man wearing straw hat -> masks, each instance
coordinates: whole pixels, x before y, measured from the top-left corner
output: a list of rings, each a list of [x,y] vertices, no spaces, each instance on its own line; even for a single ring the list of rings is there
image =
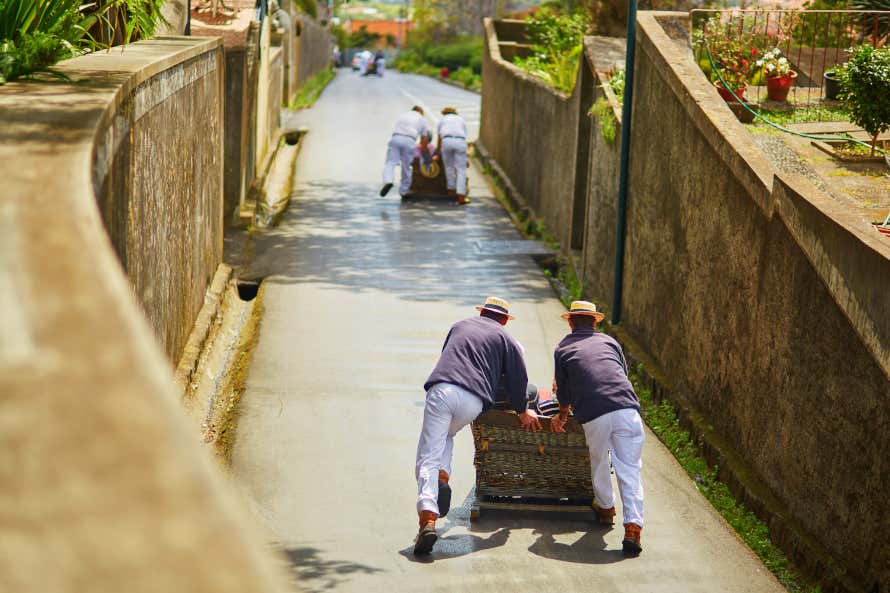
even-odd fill
[[[437,126],[438,146],[438,153],[441,157],[446,177],[446,186],[450,195],[455,195],[459,204],[464,205],[469,203],[467,196],[467,127],[463,119],[454,107],[446,107],[441,110],[442,117]]]
[[[562,317],[567,319],[572,331],[560,342],[555,351],[555,377],[560,405],[560,413],[551,420],[551,430],[562,433],[570,410],[583,428],[590,453],[592,478],[595,496],[595,510],[600,524],[614,525],[614,496],[610,474],[609,451],[618,482],[622,502],[625,533],[622,545],[625,556],[636,556],[642,551],[640,535],[643,523],[643,487],[640,474],[642,463],[641,457],[644,435],[638,399],[628,378],[627,367],[621,347],[613,337],[596,330],[596,326],[604,317],[592,302],[575,301]]]
[[[454,436],[480,414],[494,405],[496,392],[503,376],[510,407],[517,413],[524,429],[536,431],[542,428],[535,413],[527,409],[527,375],[521,345],[503,329],[508,320],[515,319],[509,313],[509,303],[497,297],[488,297],[484,305],[476,308],[481,314],[458,322],[451,327],[436,365],[423,388],[427,390],[422,429],[418,443],[415,472],[418,485],[417,508],[420,528],[415,541],[414,555],[429,554],[437,538],[435,523],[438,517],[446,515],[449,509],[451,492],[448,482],[450,476]]]

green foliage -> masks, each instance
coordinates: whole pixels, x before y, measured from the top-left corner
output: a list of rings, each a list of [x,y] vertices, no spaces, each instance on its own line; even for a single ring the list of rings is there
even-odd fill
[[[429,46],[423,49],[422,53],[425,61],[434,66],[442,68],[447,68],[452,71],[465,67],[471,68],[476,74],[481,73],[481,64],[483,45],[481,38],[460,38],[454,42],[442,45]]]
[[[313,18],[317,18],[318,14],[318,8],[316,0],[296,0],[296,3],[302,12]]]
[[[850,59],[838,73],[838,81],[840,88],[839,97],[850,111],[850,118],[852,122],[861,127],[872,137],[872,155],[874,155],[879,134],[890,129],[890,49],[886,48],[879,49],[867,44],[852,49]]]
[[[579,58],[581,54],[583,38],[589,27],[589,21],[583,12],[568,13],[546,6],[526,19],[528,37],[532,45],[532,55],[528,57],[517,57],[513,62],[519,67],[541,78],[562,92],[571,93],[576,80]]]
[[[623,104],[625,85],[625,70],[614,69],[611,74],[608,81],[610,88],[618,101],[619,104]]]
[[[590,114],[598,119],[600,123],[601,133],[605,141],[609,144],[613,144],[617,136],[617,121],[610,102],[604,97],[596,101],[590,110]]]
[[[756,61],[769,49],[775,46],[775,41],[755,33],[753,22],[757,17],[755,13],[736,20],[727,19],[717,15],[695,24],[692,37],[692,42],[695,58],[711,82],[718,81],[717,73],[713,71],[708,56],[708,52],[719,70],[720,76],[734,92],[744,91],[757,71]]]
[[[290,108],[295,110],[304,109],[312,106],[329,83],[332,81],[336,74],[334,68],[327,68],[318,73],[302,83]]]
[[[342,25],[331,25],[329,29],[335,40],[337,45],[341,50],[349,47],[349,34],[346,30]]]
[[[476,90],[481,89],[481,69],[483,45],[481,38],[475,37],[459,37],[449,42],[438,45],[431,44],[423,45],[415,38],[410,48],[400,51],[394,63],[394,67],[404,72],[416,73],[436,77],[444,67],[450,71],[449,79],[459,82],[469,89]]]
[[[467,88],[471,90],[477,90],[481,89],[481,76],[474,72],[472,68],[466,66],[456,70],[450,74],[449,79],[462,84]]]
[[[367,26],[363,25],[358,30],[349,34],[345,47],[360,48],[366,48],[375,46],[381,40],[381,35],[377,33],[368,32]]]
[[[165,0],[99,0],[85,4],[78,0],[0,0],[0,83],[39,73],[60,74],[51,68],[57,62],[81,53],[106,47],[117,37],[126,43],[135,38],[150,37],[163,19],[160,9]],[[90,30],[99,24],[111,31],[110,42],[104,43],[91,36]]]
[[[860,14],[857,19],[861,33],[870,39],[877,32],[877,39],[871,39],[874,45],[887,42],[890,38],[890,4],[890,0],[852,0],[851,7],[853,10],[866,12],[871,11],[884,11],[884,14],[876,15]],[[874,30],[877,23],[877,31]]]

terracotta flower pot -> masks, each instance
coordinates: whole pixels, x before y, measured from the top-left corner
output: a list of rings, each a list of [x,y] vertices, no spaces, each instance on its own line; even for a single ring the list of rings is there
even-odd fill
[[[721,97],[727,102],[737,102],[737,100],[723,85],[720,81],[714,81],[714,85]],[[736,97],[737,95],[740,99],[744,99],[744,95],[746,88],[742,87],[734,90]]]
[[[767,77],[766,82],[768,99],[781,102],[787,100],[787,96],[797,77],[797,72],[791,71],[789,75],[785,76]]]

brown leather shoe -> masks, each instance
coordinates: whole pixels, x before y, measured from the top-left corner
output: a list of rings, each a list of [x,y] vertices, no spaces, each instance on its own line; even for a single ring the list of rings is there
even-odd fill
[[[440,468],[438,478],[438,496],[437,503],[439,511],[439,517],[445,517],[450,509],[451,498],[452,492],[449,483],[449,474]]]
[[[622,544],[624,556],[634,557],[639,555],[642,551],[641,542],[641,533],[642,527],[633,523],[625,523],[625,535]]]
[[[419,520],[420,528],[415,540],[414,555],[425,555],[430,553],[437,539],[435,524],[438,515],[430,511],[421,511],[419,514]]]
[[[596,514],[597,522],[602,525],[614,526],[614,519],[616,512],[614,506],[609,508],[601,508],[595,502],[591,504]]]

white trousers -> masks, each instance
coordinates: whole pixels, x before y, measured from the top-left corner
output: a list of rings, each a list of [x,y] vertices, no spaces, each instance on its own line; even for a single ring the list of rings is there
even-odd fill
[[[438,383],[430,388],[426,396],[422,428],[417,449],[415,473],[418,485],[417,511],[427,510],[439,514],[437,502],[438,496],[438,471],[443,468],[450,476],[453,450],[453,436],[470,423],[481,413],[483,405],[481,399],[463,388],[447,383]]]
[[[447,189],[454,190],[460,195],[466,195],[467,189],[467,168],[468,164],[467,155],[467,144],[465,139],[448,137],[442,139],[442,162],[445,169]]]
[[[412,174],[411,164],[415,154],[415,149],[416,141],[408,136],[398,135],[393,135],[389,142],[387,154],[383,174],[383,180],[384,184],[393,183],[395,176],[395,169],[396,165],[400,165],[401,169],[401,179],[399,193],[403,196],[407,194],[411,186]]]
[[[610,508],[614,506],[615,499],[611,480],[609,460],[609,449],[612,454],[612,462],[617,479],[623,507],[623,522],[643,526],[643,486],[640,473],[642,466],[641,454],[645,436],[643,425],[639,412],[635,409],[622,409],[605,414],[582,425],[584,430],[590,453],[592,478],[596,503],[600,508]]]

